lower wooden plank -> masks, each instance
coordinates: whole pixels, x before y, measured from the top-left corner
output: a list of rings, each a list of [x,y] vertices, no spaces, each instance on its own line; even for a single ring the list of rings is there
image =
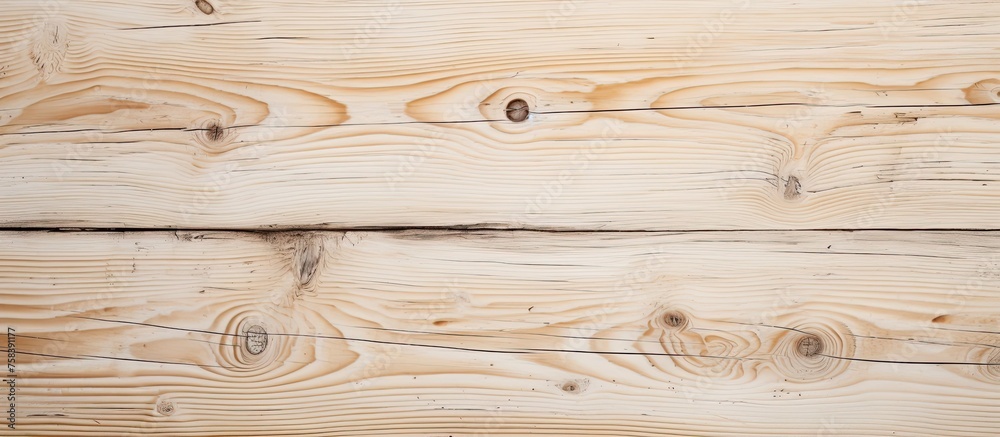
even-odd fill
[[[992,435],[1000,426],[1000,335],[1000,232],[777,232],[585,233],[408,231],[391,233],[74,233],[0,232],[0,328],[8,331],[8,385],[14,384],[15,429],[4,427],[0,435],[102,436],[455,435],[853,435]]]

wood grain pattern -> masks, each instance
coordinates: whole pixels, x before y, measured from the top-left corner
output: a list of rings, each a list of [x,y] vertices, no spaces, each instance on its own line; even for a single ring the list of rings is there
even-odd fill
[[[455,226],[584,230],[950,228],[994,229],[1000,202],[998,187],[1000,75],[1000,3],[975,1],[844,1],[834,3],[737,0],[657,2],[557,0],[500,2],[405,1],[278,1],[69,1],[6,2],[0,29],[0,171],[0,226],[257,229]],[[522,124],[508,121],[504,108],[513,99],[524,99],[532,113]]]
[[[211,435],[215,436],[338,435],[669,435],[990,435],[1000,424],[998,313],[1000,309],[1000,234],[993,232],[804,232],[582,233],[408,231],[404,232],[291,233],[174,232],[90,233],[0,232],[0,320],[16,331],[19,435]]]

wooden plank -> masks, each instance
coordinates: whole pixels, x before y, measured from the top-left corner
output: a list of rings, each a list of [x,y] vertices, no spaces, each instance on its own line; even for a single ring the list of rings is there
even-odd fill
[[[551,0],[502,2],[356,2],[112,1],[63,2],[42,0],[7,4],[0,27],[0,191],[0,227],[343,228],[401,226],[471,226],[508,228],[657,230],[690,229],[994,228],[1000,205],[997,105],[1000,100],[1000,3],[975,1],[863,1],[821,2],[725,0],[668,2]],[[506,120],[506,105],[520,97],[532,113],[523,123]]]
[[[990,435],[999,425],[1000,340],[995,329],[1000,311],[1000,234],[993,232],[748,232],[620,233],[449,232],[411,231],[292,234],[146,232],[136,233],[0,232],[0,314],[16,353],[16,435],[226,435],[516,435],[520,434],[653,436],[658,435]]]

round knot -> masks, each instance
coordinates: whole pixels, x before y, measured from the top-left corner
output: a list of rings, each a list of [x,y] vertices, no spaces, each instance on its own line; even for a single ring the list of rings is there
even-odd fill
[[[822,340],[817,336],[811,334],[803,336],[797,341],[796,348],[796,352],[800,355],[807,358],[815,357],[822,353],[823,349]]]
[[[566,381],[559,385],[560,390],[566,393],[571,394],[579,394],[583,392],[589,385],[589,379],[584,378],[582,379],[572,380]]]
[[[774,354],[774,363],[778,371],[791,379],[802,381],[809,381],[832,377],[844,371],[850,362],[849,358],[854,356],[855,347],[854,338],[845,327],[833,322],[819,321],[810,321],[793,326],[776,344]]]
[[[663,328],[671,330],[680,330],[686,328],[689,323],[688,317],[682,312],[675,310],[668,310],[659,317],[659,323]]]
[[[270,317],[255,311],[249,311],[238,315],[229,321],[229,325],[226,330],[228,341],[223,342],[219,350],[219,356],[222,366],[232,371],[245,372],[265,371],[274,363],[287,353],[287,345],[281,336],[274,335],[278,332],[284,332],[279,323]]]
[[[172,402],[168,400],[160,400],[157,404],[156,408],[158,413],[165,416],[170,416],[176,411]]]
[[[226,145],[234,139],[233,130],[225,128],[222,121],[215,119],[208,119],[199,121],[197,126],[190,129],[194,134],[196,142],[207,148],[217,149]]]
[[[522,122],[526,120],[530,114],[529,104],[524,99],[514,99],[509,102],[506,108],[505,112],[508,119],[513,122]]]

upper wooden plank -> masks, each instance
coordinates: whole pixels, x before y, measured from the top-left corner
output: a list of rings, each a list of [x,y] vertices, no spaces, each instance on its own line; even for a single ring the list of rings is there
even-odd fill
[[[93,1],[69,2],[38,0],[5,4],[0,28],[0,227],[342,228],[396,226],[478,226],[508,228],[599,229],[995,228],[1000,205],[1000,126],[997,122],[1000,82],[1000,3],[976,1],[647,1],[381,2]],[[505,107],[520,97],[532,112],[521,124],[506,119]]]

